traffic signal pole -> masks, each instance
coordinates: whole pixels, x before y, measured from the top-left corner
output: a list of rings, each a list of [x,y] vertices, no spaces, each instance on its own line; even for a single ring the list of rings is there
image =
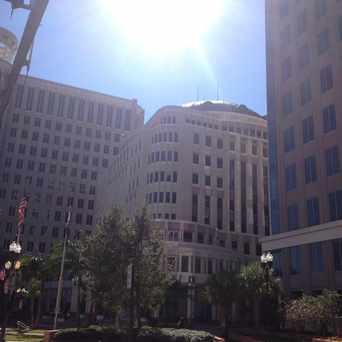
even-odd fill
[[[29,17],[26,24],[12,67],[5,84],[5,88],[2,94],[0,94],[0,124],[3,119],[13,91],[15,85],[19,75],[23,66],[27,65],[27,57],[37,31],[48,4],[49,0],[36,0],[31,2],[31,6],[29,8],[30,12]],[[12,0],[12,5],[17,1]],[[27,9],[25,4],[23,8]]]

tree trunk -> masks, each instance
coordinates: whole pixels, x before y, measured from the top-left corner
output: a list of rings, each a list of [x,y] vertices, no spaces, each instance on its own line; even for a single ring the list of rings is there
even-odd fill
[[[225,313],[225,331],[224,335],[225,337],[225,341],[228,342],[229,340],[229,315],[227,311]]]
[[[257,328],[259,328],[260,323],[259,316],[259,302],[260,304],[259,298],[255,297],[253,301],[253,314],[254,326]]]
[[[81,325],[80,312],[81,293],[81,288],[80,283],[81,281],[80,278],[77,284],[78,288],[77,289],[77,328],[79,329]]]
[[[38,304],[36,317],[34,326],[37,327],[39,325],[41,313],[42,303],[42,296],[43,298],[42,293],[43,293],[41,290],[41,294],[38,298]]]
[[[30,304],[31,320],[31,326],[34,327],[34,322],[35,324],[34,319],[35,315],[34,314],[35,303],[35,299],[36,298],[32,297],[30,299]]]

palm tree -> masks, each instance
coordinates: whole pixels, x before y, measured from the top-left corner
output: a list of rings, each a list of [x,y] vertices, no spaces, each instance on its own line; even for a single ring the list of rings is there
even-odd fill
[[[225,338],[227,342],[229,339],[229,321],[231,317],[232,308],[232,304],[237,301],[240,293],[240,279],[238,273],[235,271],[229,270],[231,271],[224,271],[211,275],[208,280],[208,289],[210,298],[212,302],[222,308],[224,314],[225,326]]]

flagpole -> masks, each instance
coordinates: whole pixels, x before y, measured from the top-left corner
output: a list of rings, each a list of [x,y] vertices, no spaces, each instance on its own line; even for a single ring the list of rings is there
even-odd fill
[[[63,278],[65,259],[66,252],[67,236],[67,229],[65,229],[64,239],[62,256],[60,269],[60,273],[58,283],[57,294],[55,310],[53,329],[56,330],[57,326],[57,322],[58,316],[60,309],[61,300],[62,292]],[[69,208],[69,210],[66,224],[66,228],[69,226],[71,213]]]

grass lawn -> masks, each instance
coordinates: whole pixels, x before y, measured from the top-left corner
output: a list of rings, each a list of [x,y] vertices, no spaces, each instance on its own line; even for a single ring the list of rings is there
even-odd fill
[[[40,342],[43,340],[44,330],[38,329],[31,330],[25,333],[26,334],[20,333],[14,329],[9,329],[6,334],[6,341],[16,341],[35,342]],[[34,335],[37,334],[38,336]]]

